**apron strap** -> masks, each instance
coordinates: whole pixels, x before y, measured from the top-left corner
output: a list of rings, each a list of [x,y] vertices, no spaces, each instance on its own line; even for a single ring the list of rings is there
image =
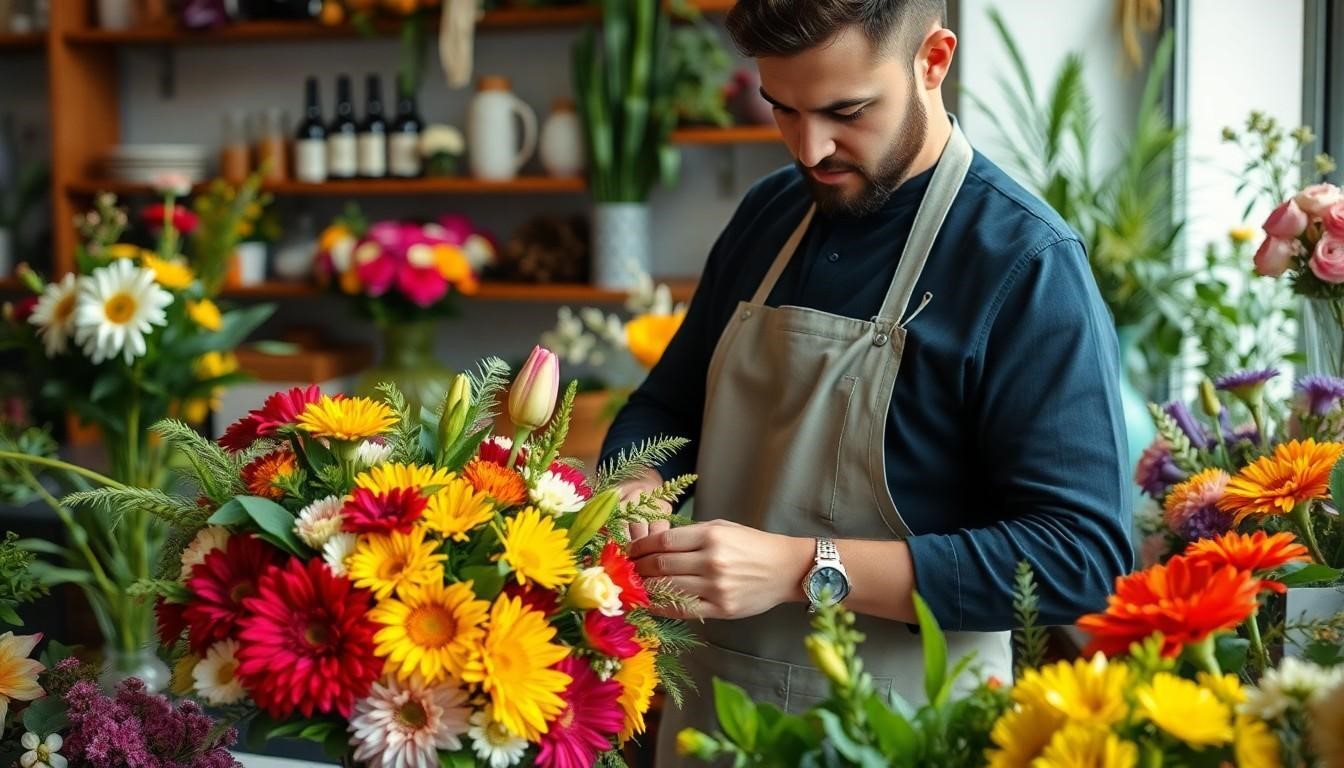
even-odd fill
[[[751,299],[751,304],[764,305],[770,293],[773,289],[779,277],[787,266],[806,233],[816,211],[815,202],[809,206],[804,216],[782,248]]]
[[[950,136],[919,207],[909,236],[905,245],[893,280],[879,314],[874,320],[879,327],[874,341],[885,343],[891,324],[903,325],[914,317],[905,317],[918,280],[927,261],[935,240],[958,192],[971,163],[974,153],[955,120]],[[933,298],[927,294],[915,315]]]

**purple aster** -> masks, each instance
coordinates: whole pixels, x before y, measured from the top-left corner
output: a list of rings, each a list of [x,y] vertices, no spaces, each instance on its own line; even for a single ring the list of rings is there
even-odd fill
[[[1239,399],[1249,404],[1258,398],[1265,383],[1279,375],[1279,371],[1272,368],[1257,370],[1241,371],[1221,376],[1215,381],[1215,389],[1230,392]]]
[[[1179,401],[1172,401],[1165,406],[1164,410],[1177,424],[1196,448],[1207,450],[1213,446],[1214,441],[1206,429],[1197,421],[1184,403]]]
[[[1344,378],[1318,374],[1306,375],[1297,381],[1295,389],[1306,397],[1308,410],[1311,415],[1318,417],[1324,416],[1344,395]]]
[[[1177,535],[1188,541],[1197,541],[1201,539],[1210,538],[1226,533],[1232,529],[1232,516],[1220,510],[1214,505],[1210,504],[1202,507],[1192,513],[1178,524],[1174,530]]]
[[[1170,452],[1170,448],[1165,440],[1158,438],[1144,450],[1136,466],[1134,478],[1135,483],[1150,497],[1160,500],[1172,485],[1187,478],[1187,474],[1176,465]]]
[[[87,680],[76,683],[65,696],[70,727],[66,731],[63,752],[73,764],[143,766],[147,768],[226,768],[239,765],[226,750],[237,737],[232,728],[215,744],[206,743],[213,722],[195,703],[185,702],[175,710],[167,698],[147,691],[142,681],[132,678],[120,684],[115,699],[104,696],[92,682]]]

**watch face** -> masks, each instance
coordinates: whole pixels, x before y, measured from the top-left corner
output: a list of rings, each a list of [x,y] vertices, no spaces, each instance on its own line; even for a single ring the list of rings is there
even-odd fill
[[[848,581],[841,571],[832,567],[823,567],[816,570],[809,579],[810,594],[819,602],[828,603],[835,603],[841,601],[847,596],[849,589]]]

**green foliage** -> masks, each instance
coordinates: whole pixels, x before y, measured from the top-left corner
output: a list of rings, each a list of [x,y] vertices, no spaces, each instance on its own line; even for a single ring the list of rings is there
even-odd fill
[[[1018,563],[1015,574],[1015,584],[1013,601],[1014,617],[1017,628],[1014,633],[1015,647],[1017,651],[1015,674],[1020,676],[1023,670],[1040,666],[1045,658],[1047,637],[1045,628],[1039,625],[1039,596],[1033,570],[1029,562],[1024,559]]]
[[[17,608],[47,594],[47,588],[39,581],[30,569],[35,559],[33,553],[23,548],[14,532],[8,531],[0,545],[0,622],[14,626],[22,626],[23,623],[17,612]]]
[[[637,479],[646,468],[665,464],[690,443],[688,439],[676,437],[648,438],[639,444],[623,450],[615,457],[599,466],[593,480],[593,489],[596,494],[627,481]]]

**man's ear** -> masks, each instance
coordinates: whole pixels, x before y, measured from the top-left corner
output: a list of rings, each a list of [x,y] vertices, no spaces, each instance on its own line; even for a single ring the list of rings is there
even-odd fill
[[[940,88],[949,71],[957,45],[957,37],[951,30],[939,27],[930,31],[924,40],[916,59],[916,77],[926,90],[935,90]]]

